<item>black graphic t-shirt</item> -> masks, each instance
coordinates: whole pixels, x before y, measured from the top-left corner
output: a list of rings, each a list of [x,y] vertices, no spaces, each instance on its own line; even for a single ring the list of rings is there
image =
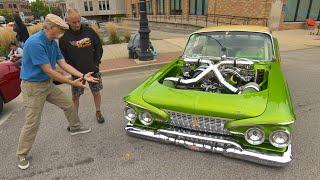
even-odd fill
[[[68,63],[74,67],[78,70],[83,73],[94,72],[99,72],[99,64],[101,63],[101,59],[103,52],[102,45],[98,36],[91,28],[86,26],[82,26],[80,31],[76,32],[71,30],[72,29],[66,30],[64,35],[59,41],[59,46],[64,57],[67,63]]]

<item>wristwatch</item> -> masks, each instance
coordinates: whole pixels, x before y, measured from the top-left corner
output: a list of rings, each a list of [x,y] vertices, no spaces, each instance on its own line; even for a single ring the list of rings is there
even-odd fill
[[[85,74],[83,74],[82,79],[82,83],[84,86],[86,82],[85,78]]]

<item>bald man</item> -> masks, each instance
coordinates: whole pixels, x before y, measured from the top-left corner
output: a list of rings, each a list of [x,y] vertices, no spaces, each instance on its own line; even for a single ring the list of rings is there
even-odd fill
[[[99,70],[99,66],[103,52],[102,43],[101,45],[100,39],[96,32],[89,27],[81,24],[81,17],[79,13],[76,9],[69,9],[67,12],[67,22],[69,26],[69,29],[65,31],[64,35],[59,41],[59,46],[63,55],[68,63],[72,66],[78,70],[83,73],[92,72],[94,77],[99,79],[99,83],[94,83],[88,82],[90,88],[93,95],[96,111],[96,118],[99,123],[104,123],[104,118],[101,112],[101,96],[100,92],[103,88],[101,77]],[[84,93],[84,89],[78,88],[72,86],[72,96],[73,102],[78,112],[79,107],[80,96]],[[73,77],[74,79],[77,77]]]

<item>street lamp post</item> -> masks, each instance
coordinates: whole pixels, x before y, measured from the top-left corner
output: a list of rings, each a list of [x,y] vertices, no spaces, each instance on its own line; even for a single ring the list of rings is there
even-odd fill
[[[149,38],[150,30],[148,26],[148,21],[146,11],[146,0],[140,0],[140,26],[139,30],[140,36],[140,46],[141,50],[140,54],[138,54],[140,62],[141,61],[145,61],[152,60],[154,56],[153,55],[150,50],[150,43],[149,45],[150,40]]]

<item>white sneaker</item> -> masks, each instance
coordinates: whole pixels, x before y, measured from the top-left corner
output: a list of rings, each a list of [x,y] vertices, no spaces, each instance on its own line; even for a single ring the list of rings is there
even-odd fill
[[[70,135],[73,135],[71,136],[79,134],[83,134],[91,132],[91,128],[88,128],[80,127],[76,129],[74,129],[70,128]]]
[[[18,159],[18,167],[23,170],[27,169],[28,167],[29,169],[30,164],[28,160],[25,160],[27,159],[23,156],[19,156]]]

